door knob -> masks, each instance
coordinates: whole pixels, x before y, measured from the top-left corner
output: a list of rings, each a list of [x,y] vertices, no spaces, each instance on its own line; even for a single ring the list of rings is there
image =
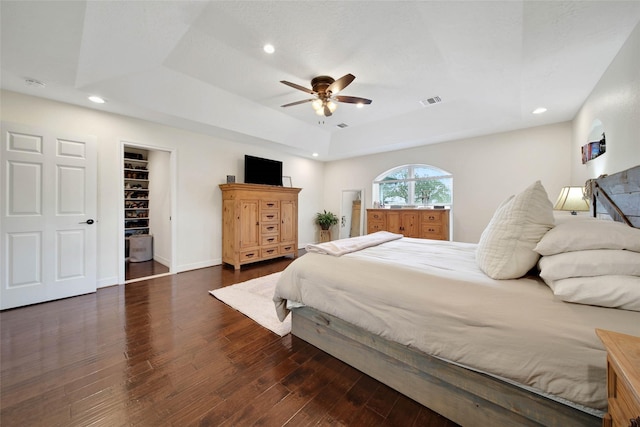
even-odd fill
[[[93,224],[95,221],[93,219],[89,219],[84,222],[80,222],[79,224],[85,224],[85,223],[89,225]]]

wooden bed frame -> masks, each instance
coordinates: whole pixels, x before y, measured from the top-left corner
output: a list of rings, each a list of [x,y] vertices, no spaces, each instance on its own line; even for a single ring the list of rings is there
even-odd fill
[[[553,399],[548,398],[497,378],[453,364],[400,344],[385,339],[328,314],[307,307],[292,309],[292,334],[304,340],[400,392],[462,426],[563,426],[602,426],[602,417]],[[640,227],[640,166],[593,181],[592,214],[597,215],[599,206],[604,206],[614,220],[625,222],[636,227]]]

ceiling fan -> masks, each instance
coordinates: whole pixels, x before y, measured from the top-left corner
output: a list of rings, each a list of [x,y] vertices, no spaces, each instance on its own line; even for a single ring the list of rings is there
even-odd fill
[[[357,104],[371,104],[372,100],[364,98],[350,96],[336,95],[351,83],[355,78],[353,74],[348,74],[336,80],[329,76],[317,76],[311,80],[311,89],[286,81],[280,81],[284,84],[315,96],[316,97],[283,105],[280,107],[287,107],[301,104],[311,102],[314,109],[318,115],[331,116],[337,107],[334,101],[339,102]]]

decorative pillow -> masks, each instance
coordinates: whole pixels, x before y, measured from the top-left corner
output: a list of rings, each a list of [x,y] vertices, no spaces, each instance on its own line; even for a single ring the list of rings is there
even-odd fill
[[[613,275],[619,275],[640,276],[640,253],[626,250],[606,249],[591,250],[567,252],[548,256],[543,256],[540,260],[538,264],[540,271],[540,275],[546,282],[565,278]]]
[[[640,311],[640,277],[634,276],[613,275],[609,276],[581,277],[563,279],[551,282],[549,285],[557,297],[564,301],[568,302],[606,307],[623,309],[635,311]]]
[[[534,267],[539,258],[539,253],[532,251],[542,237],[554,224],[552,205],[541,182],[537,181],[521,193],[501,205],[494,214],[490,222],[481,235],[476,254],[476,261],[480,269],[491,278],[498,279],[511,279],[521,277]]]
[[[542,238],[535,248],[535,251],[542,255],[552,255],[564,252],[597,249],[623,249],[640,252],[640,229],[634,228],[622,223],[613,221],[596,219],[577,219],[559,223]]]

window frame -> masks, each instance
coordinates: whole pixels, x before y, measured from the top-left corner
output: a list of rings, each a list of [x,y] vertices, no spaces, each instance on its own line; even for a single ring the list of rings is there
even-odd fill
[[[415,192],[416,182],[423,181],[433,181],[450,180],[450,185],[443,183],[449,189],[450,195],[450,203],[437,203],[438,206],[443,206],[451,209],[453,202],[453,175],[443,169],[427,164],[407,164],[392,168],[378,175],[374,180],[372,184],[372,197],[374,205],[384,207],[384,200],[380,200],[381,196],[380,191],[380,184],[407,183],[407,201],[403,204],[398,203],[398,205],[405,206],[432,206],[436,203],[417,204]],[[418,169],[427,169],[438,174],[425,177],[416,177],[414,172]],[[405,170],[407,171],[407,178],[399,179],[384,179],[391,175]]]

